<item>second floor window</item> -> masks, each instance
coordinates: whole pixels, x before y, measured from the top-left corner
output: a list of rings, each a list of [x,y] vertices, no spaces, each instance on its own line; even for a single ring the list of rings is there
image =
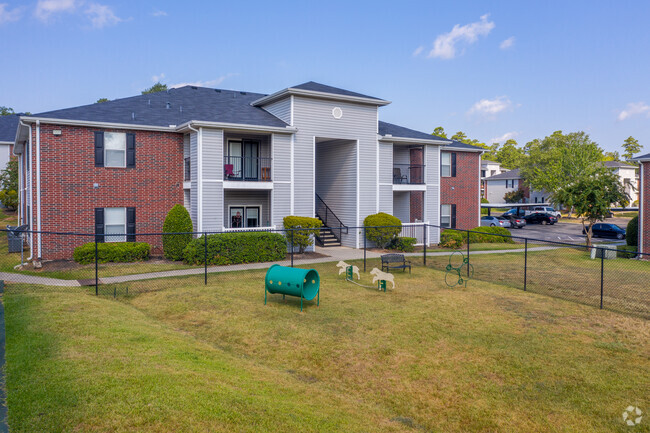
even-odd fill
[[[104,167],[126,167],[126,133],[106,132],[104,134]]]
[[[441,177],[456,177],[456,152],[441,152]]]

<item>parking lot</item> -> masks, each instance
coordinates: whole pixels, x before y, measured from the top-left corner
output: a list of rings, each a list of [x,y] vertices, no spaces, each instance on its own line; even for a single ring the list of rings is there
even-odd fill
[[[561,221],[553,225],[530,224],[521,229],[509,229],[513,236],[538,239],[550,241],[555,241],[571,243],[581,243],[585,242],[585,237],[582,233],[582,224],[578,222],[565,222]],[[604,222],[616,224],[625,229],[629,219],[623,218],[609,218]],[[594,238],[593,243],[606,242],[610,242],[625,243],[614,239]]]

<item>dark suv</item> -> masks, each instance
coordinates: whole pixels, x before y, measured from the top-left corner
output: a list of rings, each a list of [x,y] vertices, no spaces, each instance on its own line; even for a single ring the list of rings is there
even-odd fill
[[[549,224],[552,225],[557,222],[557,218],[554,216],[547,213],[541,212],[537,212],[524,216],[524,218],[528,224],[541,223],[539,224],[545,225]]]

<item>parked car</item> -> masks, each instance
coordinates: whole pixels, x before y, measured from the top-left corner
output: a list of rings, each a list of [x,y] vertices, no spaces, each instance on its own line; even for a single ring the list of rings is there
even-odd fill
[[[615,224],[607,223],[597,223],[593,225],[592,230],[593,237],[603,237],[616,238],[620,240],[625,239],[626,234],[626,230],[622,228]],[[587,234],[583,227],[583,234]]]
[[[511,214],[505,213],[500,217],[498,218],[503,219],[501,218],[509,220],[511,227],[520,229],[526,226],[526,221],[523,217],[519,217],[515,215],[517,214]]]
[[[485,226],[494,227],[496,226],[505,228],[509,228],[511,225],[509,220],[505,219],[506,218],[500,219],[499,217],[491,216],[483,216],[481,219],[481,226]]]
[[[561,218],[561,214],[558,210],[557,212],[553,207],[541,206],[537,206],[532,208],[532,210],[526,211],[526,215],[539,212],[546,213],[547,213],[554,216],[559,220]]]
[[[529,224],[539,223],[543,225],[549,224],[552,225],[557,222],[557,218],[553,215],[543,212],[534,212],[523,217],[528,225]]]

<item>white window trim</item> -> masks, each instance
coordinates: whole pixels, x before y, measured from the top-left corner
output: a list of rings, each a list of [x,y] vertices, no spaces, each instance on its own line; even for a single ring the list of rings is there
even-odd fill
[[[126,168],[127,152],[128,143],[127,142],[127,137],[126,133],[120,132],[104,132],[104,145],[103,147],[104,167],[111,168]],[[106,142],[106,134],[119,134],[124,136],[123,165],[119,166],[113,165],[108,165],[107,151]],[[116,150],[115,148],[110,150]]]
[[[452,173],[452,167],[451,152],[441,152],[440,159],[440,173],[441,177],[451,177]],[[449,174],[447,175],[443,174],[444,170],[442,169],[446,166],[449,167]],[[448,165],[444,163],[444,159],[443,157],[444,155],[448,155],[449,161]]]
[[[246,208],[259,208],[258,223],[258,227],[265,227],[262,224],[263,206],[260,204],[249,205],[228,205],[228,217],[227,224],[226,228],[234,228],[231,225],[231,208],[244,208],[244,213],[242,216],[242,223],[244,226],[246,219]],[[256,228],[254,227],[249,227],[243,226],[242,229],[249,228]]]
[[[127,207],[110,207],[108,208],[104,208],[104,227],[105,243],[118,243],[127,241],[127,228],[128,224],[127,217]],[[107,234],[107,220],[106,216],[107,212],[105,211],[108,209],[122,209],[124,217],[123,216],[124,224],[124,234]],[[122,236],[124,240],[108,240],[114,236]]]
[[[446,228],[451,228],[452,222],[451,220],[452,216],[452,205],[450,204],[441,204],[440,207],[440,226]],[[446,216],[443,212],[443,208],[444,206],[448,206],[449,212]],[[448,216],[449,220],[449,221],[448,225],[444,225],[443,222],[443,218]]]

